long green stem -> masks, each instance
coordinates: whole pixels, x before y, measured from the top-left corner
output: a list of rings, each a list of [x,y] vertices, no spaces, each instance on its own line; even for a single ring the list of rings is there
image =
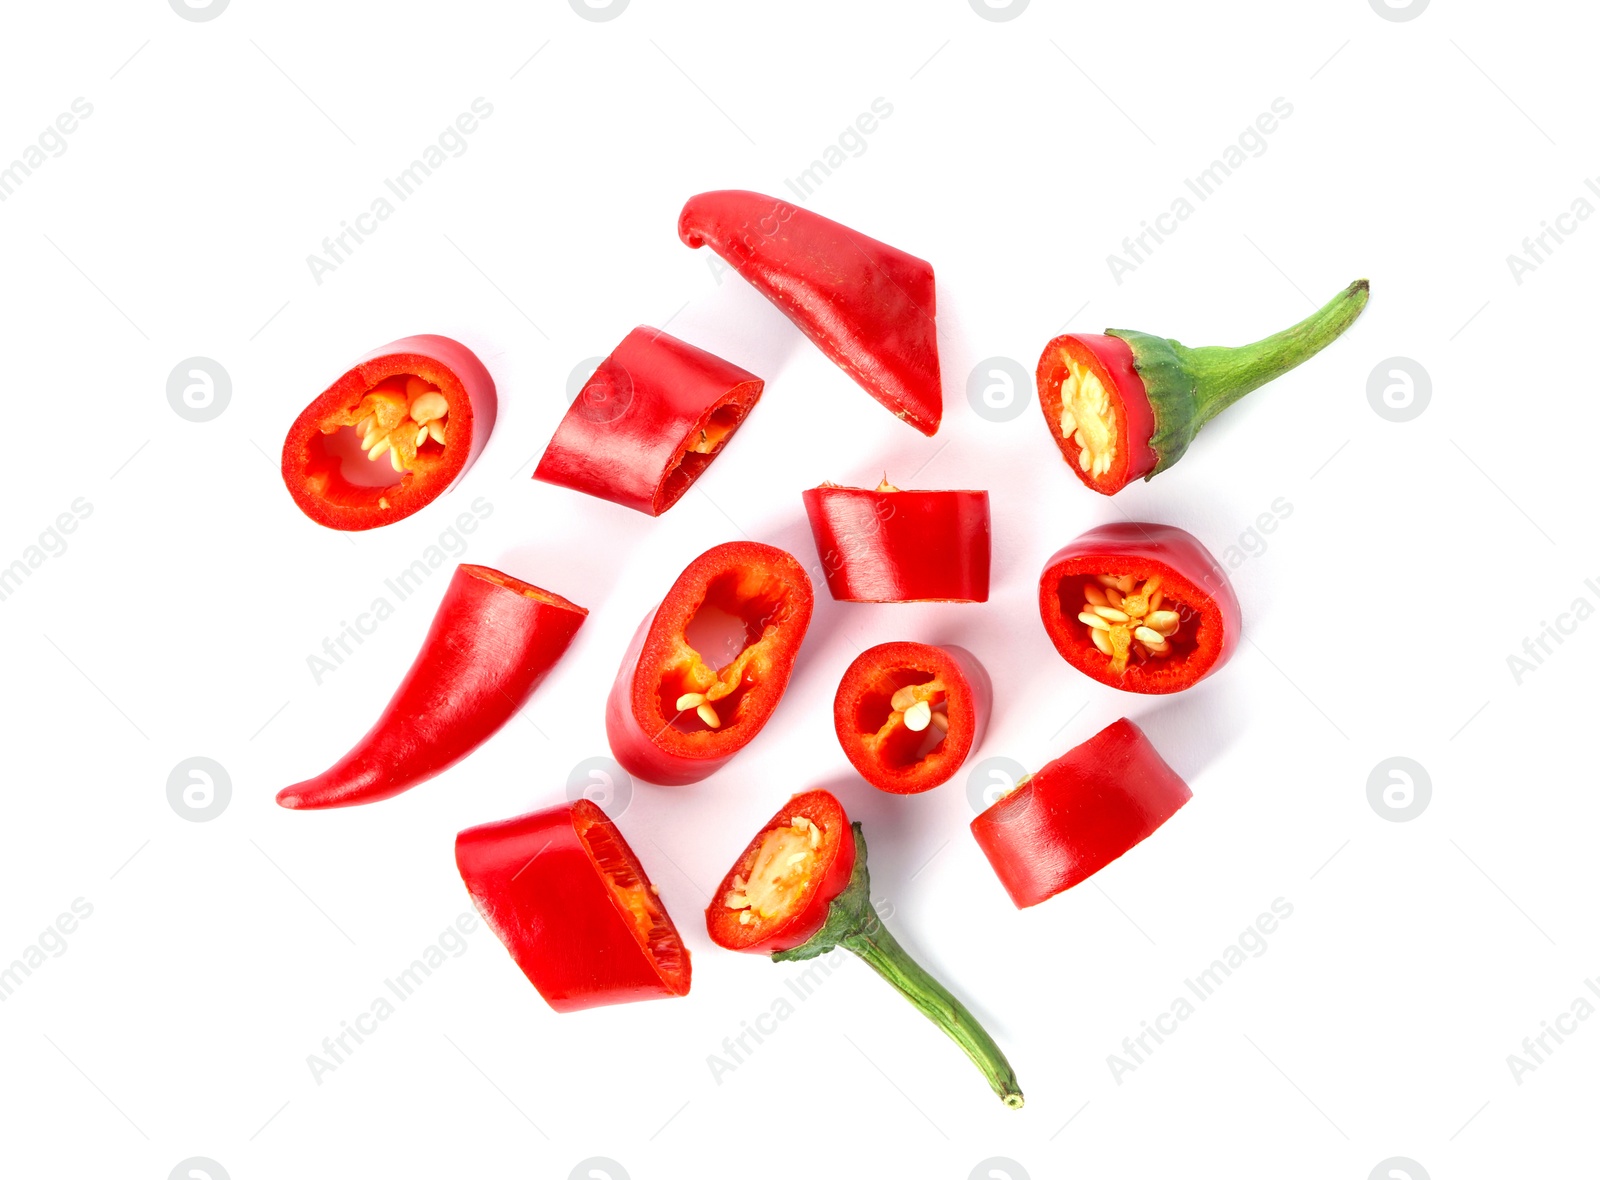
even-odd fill
[[[937,980],[911,958],[880,921],[871,904],[866,845],[859,822],[852,825],[857,857],[849,885],[831,904],[825,925],[802,946],[771,955],[776,962],[814,958],[841,946],[860,957],[958,1045],[976,1065],[1005,1104],[1017,1110],[1025,1103],[1014,1071],[1002,1051],[969,1010]]]
[[[1175,350],[1194,379],[1197,408],[1195,429],[1248,393],[1300,365],[1338,338],[1360,315],[1368,300],[1368,280],[1362,279],[1355,281],[1319,310],[1293,326],[1254,343],[1236,347],[1212,346],[1189,348],[1179,345]]]

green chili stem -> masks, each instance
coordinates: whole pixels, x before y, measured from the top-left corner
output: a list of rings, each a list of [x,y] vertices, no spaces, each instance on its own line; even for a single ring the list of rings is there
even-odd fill
[[[1195,382],[1195,430],[1248,393],[1300,365],[1340,336],[1360,315],[1368,300],[1368,280],[1360,279],[1351,284],[1320,309],[1293,326],[1254,343],[1236,347],[1212,346],[1189,348],[1179,345],[1174,349]]]
[[[852,824],[857,857],[848,887],[831,902],[825,925],[802,946],[771,955],[776,962],[812,959],[841,946],[857,955],[953,1040],[975,1064],[1007,1106],[1018,1110],[1025,1103],[1014,1071],[1002,1051],[969,1010],[937,980],[911,958],[880,921],[871,904],[866,845],[859,823]]]

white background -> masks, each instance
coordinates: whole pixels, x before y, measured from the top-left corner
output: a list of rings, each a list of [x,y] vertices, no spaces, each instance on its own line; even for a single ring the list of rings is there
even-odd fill
[[[80,95],[94,113],[0,208],[8,419],[0,564],[10,564],[80,496],[93,512],[1,607],[7,783],[0,840],[0,964],[11,961],[80,896],[94,912],[0,1007],[3,1173],[164,1178],[185,1157],[214,1159],[232,1178],[480,1174],[556,1177],[597,1156],[619,1177],[881,1175],[966,1178],[982,1159],[1007,1176],[1207,1174],[1361,1179],[1397,1155],[1437,1178],[1572,1173],[1590,1123],[1600,1024],[1591,1020],[1518,1085],[1505,1062],[1600,971],[1592,918],[1592,667],[1600,628],[1583,625],[1518,686],[1506,658],[1581,595],[1597,603],[1589,457],[1596,221],[1516,283],[1505,260],[1595,176],[1591,17],[1581,7],[1436,4],[1412,21],[1382,20],[1367,3],[1034,4],[1012,21],[981,20],[967,3],[635,3],[615,21],[582,20],[567,4],[235,4],[207,22],[146,2],[10,6],[0,96],[0,162],[13,158]],[[814,558],[799,491],[823,480],[870,485],[884,472],[904,486],[989,488],[995,517],[994,594],[986,606],[853,606],[822,597],[790,691],[768,729],[719,775],[688,789],[638,787],[617,816],[693,949],[689,998],[555,1016],[484,929],[320,1086],[305,1062],[469,905],[450,852],[458,828],[560,801],[572,766],[606,752],[602,705],[628,635],[692,556],[742,535]],[[982,752],[1037,767],[1124,713],[1141,722],[1196,795],[1158,835],[1084,886],[1031,911],[1013,910],[969,835],[965,775],[920,798],[882,796],[849,775],[828,711],[840,673],[861,647],[894,638],[962,642],[989,666],[998,706]],[[586,604],[593,615],[524,715],[451,773],[389,803],[322,814],[279,810],[274,791],[327,766],[371,723],[411,660],[447,578],[442,571],[318,686],[306,660],[480,496],[493,510],[465,553]],[[938,275],[946,419],[932,440],[892,420],[749,288],[676,240],[677,210],[697,190],[738,186],[778,193],[881,96],[894,110],[805,205],[933,261]],[[903,942],[974,1007],[1015,1062],[1028,1106],[1006,1111],[954,1048],[858,963],[831,978],[719,1085],[706,1059],[779,997],[796,968],[712,948],[699,913],[733,855],[790,792],[830,784],[867,829],[875,889]],[[986,357],[1032,362],[1056,331],[1128,325],[1202,344],[1243,342],[1282,327],[1363,274],[1373,301],[1346,339],[1212,424],[1176,470],[1105,501],[1066,471],[1032,404],[1013,422],[987,422],[967,401],[967,376]],[[415,331],[453,335],[477,351],[499,382],[502,415],[486,451],[450,498],[377,533],[323,531],[293,508],[276,459],[296,412],[367,349]],[[1086,527],[1125,516],[1183,525],[1223,556],[1280,497],[1293,511],[1234,573],[1248,639],[1226,670],[1178,699],[1133,698],[1091,683],[1054,655],[1033,602],[1045,558]],[[725,454],[659,521],[528,478],[565,405],[568,374],[643,322],[669,329],[766,377],[766,395]],[[304,261],[480,95],[495,110],[452,160],[320,286]],[[1294,916],[1139,1069],[1115,1081],[1105,1060],[1280,896]],[[1294,113],[1145,263],[1116,282],[1106,260],[1281,96]],[[1420,818],[1396,824],[1368,805],[1368,773],[1395,754],[1426,766],[1434,794]],[[199,354],[231,374],[232,402],[212,422],[185,421],[166,402],[168,372]],[[194,824],[168,806],[168,772],[194,755],[226,767],[233,798],[218,819]],[[1412,422],[1389,422],[1368,404],[1368,374],[1400,355],[1431,375],[1432,401]]]

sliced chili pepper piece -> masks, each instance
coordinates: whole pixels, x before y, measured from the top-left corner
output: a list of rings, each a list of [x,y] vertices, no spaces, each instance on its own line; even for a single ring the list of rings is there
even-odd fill
[[[418,655],[376,724],[343,758],[322,774],[279,791],[276,802],[290,809],[319,809],[367,803],[389,798],[439,774],[468,755],[518,713],[567,647],[588,613],[585,608],[489,567],[463,564],[454,573]]]
[[[376,528],[412,515],[452,487],[482,451],[496,418],[496,392],[492,377],[473,352],[456,341],[435,334],[404,338],[369,353],[303,410],[289,430],[282,452],[282,477],[295,503],[311,520],[331,528],[352,531]],[[340,431],[351,428],[348,448],[340,450]],[[383,483],[385,471],[399,473],[398,482]],[[357,442],[368,459],[354,457]]]
[[[709,549],[685,568],[656,610],[641,624],[623,660],[606,705],[606,730],[614,757],[632,776],[662,785],[680,785],[700,781],[724,765],[764,727],[783,695],[812,614],[814,598],[811,582],[796,558],[781,549],[754,542],[732,542]],[[736,633],[723,650],[696,650],[689,633],[719,620],[732,626]]]
[[[986,602],[989,591],[991,546],[988,492],[965,490],[900,490],[885,480],[874,490],[839,487],[830,483],[804,491],[803,498],[828,587],[835,600],[859,602]]]
[[[706,244],[785,314],[830,359],[884,406],[928,436],[937,432],[942,416],[942,391],[938,353],[934,272],[929,263],[831,220],[772,197],[748,191],[722,190],[692,196],[682,209],[678,227],[681,240],[694,249]]]
[[[466,829],[457,835],[455,846],[457,868],[479,912],[547,1003],[558,1012],[688,994],[691,982],[691,956],[643,867],[614,823],[591,800],[584,800]]]
[[[1288,329],[1246,346],[1193,348],[1139,331],[1108,329],[1106,335],[1069,334],[1056,337],[1044,349],[1036,373],[1039,402],[1053,439],[1076,475],[1091,489],[1109,496],[1141,476],[1147,480],[1176,463],[1205,424],[1244,395],[1300,365],[1338,338],[1358,317],[1368,301],[1368,281],[1361,278],[1319,310]]]
[[[974,656],[960,647],[891,641],[865,650],[846,670],[835,696],[833,711],[837,739],[854,768],[874,787],[893,794],[918,794],[947,782],[961,766],[987,726],[992,696],[990,678]]]
[[[723,879],[705,914],[711,941],[729,950],[769,954],[775,962],[812,959],[840,947],[855,953],[963,1049],[1009,1108],[1022,1108],[1023,1098],[1015,1073],[1002,1051],[963,1003],[914,961],[881,923],[871,902],[866,845],[859,822],[851,825],[839,800],[823,789],[795,795],[759,832]]]
[[[1076,668],[1103,684],[1129,692],[1161,694],[1183,691],[1224,666],[1237,647],[1242,626],[1239,603],[1225,571],[1194,536],[1172,525],[1117,521],[1087,531],[1050,557],[1039,582],[1039,607],[1045,629],[1060,654]]]
[[[1191,790],[1162,758],[1137,725],[1124,717],[1019,782],[1015,788],[970,822],[972,833],[1017,908],[1034,906],[1085,880],[1150,836],[1191,798]]]
[[[762,379],[714,355],[651,327],[638,327],[602,363],[569,408],[537,466],[534,476],[657,517],[672,507],[708,467],[759,400],[764,386]]]

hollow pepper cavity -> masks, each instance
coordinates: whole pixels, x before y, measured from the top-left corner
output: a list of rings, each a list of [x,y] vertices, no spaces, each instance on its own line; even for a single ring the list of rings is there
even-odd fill
[[[1024,776],[1012,790],[971,821],[971,832],[1018,909],[1039,904],[1085,880],[1150,836],[1192,797],[1189,787],[1161,757],[1138,726],[1124,717],[1033,774]]]
[[[1109,329],[1102,335],[1072,333],[1056,337],[1044,349],[1036,373],[1039,402],[1053,439],[1075,474],[1090,489],[1110,496],[1137,478],[1148,479],[1175,464],[1204,425],[1244,395],[1305,362],[1342,334],[1357,318],[1368,301],[1368,280],[1355,281],[1325,306],[1291,328],[1241,347],[1186,347],[1178,342],[1137,331]]]
[[[688,994],[691,982],[691,957],[655,888],[619,830],[595,803],[585,799],[461,831],[455,842],[457,868],[478,911],[546,1002],[557,1012]]]
[[[298,507],[313,521],[331,528],[352,531],[376,528],[412,515],[452,487],[480,453],[492,430],[497,408],[494,380],[475,354],[459,342],[435,334],[403,338],[366,355],[304,409],[286,435],[281,461],[282,479]]]
[[[678,228],[681,241],[693,248],[707,245],[780,309],[822,352],[891,412],[930,437],[938,430],[942,415],[942,393],[938,352],[934,272],[929,263],[831,220],[781,200],[750,191],[722,190],[692,196],[681,211]]]
[[[418,655],[378,721],[356,746],[326,772],[278,792],[277,803],[289,809],[320,809],[356,805],[390,798],[440,773],[471,753],[518,712],[566,649],[588,612],[581,606],[486,566],[460,565],[453,576]]]
[[[1009,1060],[969,1010],[904,951],[880,920],[871,902],[866,845],[859,822],[852,825],[837,798],[823,789],[795,795],[757,834],[724,878],[706,911],[707,930],[713,942],[729,950],[769,954],[775,962],[811,959],[841,947],[857,955],[962,1048],[1008,1107],[1021,1109],[1024,1098]]]
[[[1116,689],[1147,694],[1173,693],[1186,689],[1220,669],[1236,651],[1241,631],[1240,605],[1224,569],[1194,536],[1172,525],[1116,521],[1087,531],[1050,557],[1039,581],[1039,610],[1046,631],[1061,656],[1089,677]]]
[[[840,745],[853,767],[874,787],[893,794],[917,794],[943,784],[959,770],[987,727],[992,697],[990,678],[974,656],[960,647],[892,641],[869,648],[852,662],[841,680],[833,705],[834,724]]]
[[[876,489],[849,488],[826,484],[804,491],[803,500],[827,584],[835,600],[857,602],[988,601],[991,547],[989,498],[985,490],[900,490],[884,479]]]
[[[536,468],[534,478],[618,503],[651,516],[659,516],[673,506],[719,454],[762,395],[764,381],[740,367],[654,328],[640,327],[632,331],[591,376],[563,418]]]
[[[754,542],[732,542],[709,549],[685,568],[655,611],[641,625],[624,657],[606,705],[606,730],[614,757],[631,774],[652,783],[677,786],[698,781],[715,772],[755,737],[771,716],[783,695],[812,615],[814,597],[811,581],[794,557],[781,549]],[[729,635],[698,651],[689,634],[703,623],[712,630],[720,621]]]

